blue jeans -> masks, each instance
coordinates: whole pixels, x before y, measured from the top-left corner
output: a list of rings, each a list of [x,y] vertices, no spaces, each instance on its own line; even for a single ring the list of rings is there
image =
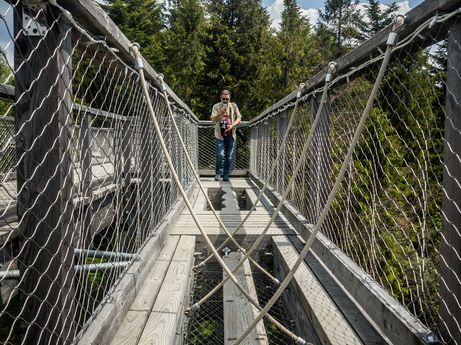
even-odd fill
[[[234,140],[232,135],[230,136],[224,136],[223,140],[219,139],[216,139],[216,176],[222,176],[228,178],[230,174],[232,167],[233,154],[234,146]],[[222,163],[224,159],[224,169]]]

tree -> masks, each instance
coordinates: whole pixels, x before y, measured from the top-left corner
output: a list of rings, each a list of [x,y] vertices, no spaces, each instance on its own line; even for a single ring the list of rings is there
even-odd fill
[[[227,88],[232,91],[234,100],[238,103],[243,116],[247,119],[256,116],[258,112],[262,110],[262,105],[253,97],[257,80],[258,65],[265,62],[263,54],[263,46],[269,35],[269,16],[267,12],[262,6],[260,0],[209,0],[208,7],[210,24],[208,28],[205,43],[209,50],[205,60],[207,71],[200,80],[201,90],[201,97],[209,102],[218,98],[220,89]],[[203,110],[207,115],[210,111],[209,107]]]
[[[164,18],[161,5],[155,0],[106,0],[106,4],[104,8],[112,19],[126,36],[132,41],[140,44],[142,54],[150,64],[160,71],[163,67],[164,61],[164,56],[161,44],[162,35],[162,31],[165,27]]]
[[[167,58],[165,62],[165,72],[168,83],[175,91],[191,108],[195,113],[206,106],[205,100],[200,98],[199,87],[198,83],[200,75],[204,74],[206,69],[205,60],[207,49],[203,42],[204,42],[206,26],[205,15],[205,10],[200,0],[174,0],[170,7],[170,13],[169,28],[165,34],[165,54]]]
[[[279,89],[281,89],[286,93],[297,87],[299,83],[307,79],[313,72],[320,62],[320,58],[311,29],[310,25],[307,19],[301,15],[300,9],[295,0],[284,0],[284,9],[282,13],[282,20],[280,32],[276,35],[282,47],[282,51],[280,65],[282,69],[282,79],[279,83]]]
[[[333,55],[337,56],[343,53],[348,49],[356,45],[360,41],[364,39],[360,28],[364,25],[362,17],[357,7],[358,0],[326,0],[324,12],[320,11],[319,16],[321,34],[326,35],[331,35],[332,36],[336,46],[334,50]]]
[[[366,16],[369,22],[364,25],[362,29],[363,34],[365,38],[369,38],[390,24],[391,24],[394,18],[395,14],[398,9],[396,2],[394,2],[388,6],[383,8],[378,0],[368,0],[368,2],[365,6],[366,10],[365,9]]]

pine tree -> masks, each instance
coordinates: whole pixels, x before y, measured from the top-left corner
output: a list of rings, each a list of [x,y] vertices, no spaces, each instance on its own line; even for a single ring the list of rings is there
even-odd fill
[[[313,73],[314,69],[319,65],[320,59],[308,19],[302,16],[298,5],[295,0],[284,0],[284,9],[282,13],[282,19],[281,28],[277,36],[281,44],[283,51],[280,63],[282,70],[282,79],[279,86],[285,93],[291,91],[301,82],[307,79]]]
[[[108,14],[121,30],[131,41],[139,43],[141,47],[141,52],[148,62],[156,69],[161,70],[163,66],[164,58],[163,51],[161,46],[162,32],[165,26],[164,22],[164,18],[161,5],[155,0],[106,0],[106,4],[104,7]]]
[[[164,72],[168,83],[175,91],[191,108],[196,113],[205,106],[204,100],[199,98],[199,86],[198,84],[199,76],[205,73],[206,66],[204,61],[206,54],[206,48],[203,43],[206,28],[205,13],[204,7],[200,0],[175,0],[170,5],[170,13],[169,28],[165,34],[165,49],[164,53],[168,57],[165,62],[165,68]]]
[[[321,10],[319,16],[321,33],[326,36],[330,35],[332,36],[336,46],[333,55],[339,55],[343,53],[348,49],[356,45],[360,41],[364,39],[360,28],[364,26],[362,17],[357,7],[358,0],[326,0],[324,13]]]
[[[362,31],[365,38],[369,38],[387,26],[392,23],[396,12],[398,8],[397,4],[394,2],[384,9],[380,8],[380,2],[377,0],[368,0],[368,2],[365,6],[366,10],[366,15],[369,22],[364,26]]]
[[[220,89],[227,88],[232,91],[234,100],[238,103],[243,116],[247,119],[255,116],[262,108],[261,104],[252,97],[257,80],[258,66],[265,61],[262,55],[264,42],[269,35],[269,16],[267,12],[262,6],[260,0],[211,0],[208,7],[210,22],[207,38],[205,44],[210,49],[205,60],[208,71],[201,81],[203,99],[208,98],[210,107],[214,99],[218,99]],[[209,113],[210,109],[206,108],[204,112]]]

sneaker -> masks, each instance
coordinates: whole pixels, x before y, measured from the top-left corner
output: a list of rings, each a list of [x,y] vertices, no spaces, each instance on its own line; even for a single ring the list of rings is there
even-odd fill
[[[215,181],[220,181],[221,177],[218,175],[217,174],[214,178]]]
[[[229,181],[229,177],[228,176],[224,176],[223,179],[223,181]]]

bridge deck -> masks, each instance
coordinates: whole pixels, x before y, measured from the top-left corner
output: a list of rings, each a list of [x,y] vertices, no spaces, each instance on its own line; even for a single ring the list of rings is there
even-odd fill
[[[170,234],[147,278],[112,340],[112,345],[127,344],[175,344],[184,321],[183,312],[188,300],[194,258],[192,252],[205,249],[203,239],[187,208],[184,208],[171,229]],[[312,274],[307,264],[303,263],[300,271],[296,276],[294,283],[296,287],[295,294],[289,298],[296,298],[299,306],[304,306],[303,313],[311,321],[301,318],[298,325],[304,330],[295,330],[314,344],[343,344],[345,340],[352,344],[362,344],[356,334],[325,290]],[[220,218],[232,231],[249,211],[239,211],[237,194],[249,199],[252,205],[256,200],[258,191],[250,179],[244,178],[235,178],[228,182],[217,182],[210,178],[202,178],[202,182],[207,192],[213,190],[214,201],[222,201],[223,208],[217,212]],[[277,217],[266,237],[266,242],[276,247],[274,260],[278,261],[277,266],[281,279],[296,257],[298,251],[285,239],[298,236],[291,225],[282,217]],[[242,294],[232,290],[233,286],[227,284],[228,293],[224,297],[224,302],[229,299],[240,305],[248,308],[225,308],[225,320],[232,320],[232,325],[223,325],[228,330],[229,342],[239,335],[234,331],[242,332],[256,312]],[[274,211],[274,205],[264,198],[235,238],[246,247],[245,242],[251,243],[264,228]],[[224,232],[211,212],[207,209],[205,199],[196,186],[191,199],[195,211],[210,238],[218,245],[224,238]],[[260,344],[266,341],[264,327],[261,322],[257,330],[253,340],[247,338],[245,344]],[[252,282],[250,265],[247,265],[239,278]],[[180,255],[182,260],[178,268],[178,253],[183,246],[187,255]],[[256,292],[249,284],[245,284],[256,300]],[[293,310],[291,317],[298,318],[300,310]],[[333,329],[328,327],[328,320],[335,320]],[[303,280],[305,276],[309,276],[310,284]],[[325,330],[315,329],[325,326]],[[220,189],[227,193],[219,193]]]

